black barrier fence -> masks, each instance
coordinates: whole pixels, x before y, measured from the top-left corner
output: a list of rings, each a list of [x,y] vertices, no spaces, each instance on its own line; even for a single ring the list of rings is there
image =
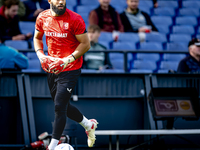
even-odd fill
[[[77,107],[88,118],[96,118],[99,122],[98,130],[126,130],[149,129],[155,129],[155,122],[151,117],[147,105],[147,96],[151,89],[151,87],[156,85],[160,87],[193,87],[197,88],[199,93],[200,77],[195,74],[125,74],[127,73],[121,74],[105,73],[105,74],[82,73],[76,86],[76,88],[72,96],[71,103]],[[28,144],[37,140],[37,136],[44,132],[52,133],[52,123],[54,119],[54,105],[50,95],[47,83],[46,73],[31,73],[1,72],[0,77],[0,132],[2,136],[0,138],[0,147],[19,147]],[[86,140],[87,138],[83,128],[72,120],[68,119],[67,123],[72,124],[77,126],[77,131],[76,133],[78,145],[85,146],[87,145]],[[175,123],[176,128],[191,128],[198,129],[199,127],[200,121],[185,121],[178,119]],[[147,139],[140,136],[128,137],[130,136],[124,136],[119,139],[121,143],[125,145],[128,144],[134,145],[142,142]],[[96,146],[106,145],[108,142],[108,136],[97,137]],[[194,136],[190,136],[190,139],[194,139],[194,143],[199,139],[199,135]],[[174,138],[168,138],[169,144],[177,144],[172,139]],[[158,121],[158,128],[162,128],[164,125],[161,127]],[[182,143],[185,141],[178,141],[178,143]],[[145,137],[150,137],[146,135]]]

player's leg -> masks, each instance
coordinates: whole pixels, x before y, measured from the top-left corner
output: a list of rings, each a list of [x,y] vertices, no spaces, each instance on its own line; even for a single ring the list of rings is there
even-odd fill
[[[50,149],[48,150],[54,150],[54,149],[57,145],[64,129],[66,123],[67,111],[67,106],[69,102],[73,89],[74,88],[80,74],[79,72],[80,72],[79,70],[75,70],[73,71],[63,72],[58,75],[51,75],[56,77],[50,79],[54,79],[54,84],[49,83],[50,89],[51,94],[54,100],[55,112],[55,118],[53,128],[52,139],[48,148]]]
[[[79,110],[75,107],[69,103],[68,105],[67,112],[67,117],[68,117],[73,120],[77,122],[85,128],[87,136],[88,136],[88,146],[91,147],[94,145],[96,138],[95,134],[95,130],[97,127],[98,122],[94,119],[92,119],[88,120],[85,116],[83,116]]]
[[[57,86],[57,82],[54,82],[57,77],[58,76],[52,73],[48,73],[47,76],[48,85],[50,92],[51,96],[54,102],[55,94],[56,96]]]

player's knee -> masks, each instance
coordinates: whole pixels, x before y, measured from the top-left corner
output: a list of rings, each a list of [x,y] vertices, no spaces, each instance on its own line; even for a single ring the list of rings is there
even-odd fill
[[[62,114],[66,115],[67,111],[67,107],[62,105],[55,105],[55,113],[58,115],[64,115]]]

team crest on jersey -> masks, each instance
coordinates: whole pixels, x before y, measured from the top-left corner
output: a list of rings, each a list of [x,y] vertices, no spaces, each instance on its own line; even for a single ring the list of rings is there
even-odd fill
[[[69,28],[69,23],[68,22],[64,22],[63,24],[63,28],[64,30],[68,30]]]

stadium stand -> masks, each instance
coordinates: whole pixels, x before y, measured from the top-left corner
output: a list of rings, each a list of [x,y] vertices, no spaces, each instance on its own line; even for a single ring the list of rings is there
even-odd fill
[[[200,38],[200,27],[198,27],[200,23],[200,10],[199,12],[200,4],[200,0],[158,0],[158,7],[154,9],[153,5],[152,0],[140,0],[139,8],[144,11],[150,15],[151,19],[157,28],[159,32],[158,34],[150,33],[152,34],[146,33],[146,41],[142,43],[139,42],[139,38],[138,34],[134,33],[122,33],[120,34],[117,42],[114,43],[112,33],[102,32],[98,42],[105,46],[106,46],[108,50],[133,50],[135,53],[127,56],[135,56],[128,58],[128,70],[130,70],[135,60],[156,61],[153,59],[158,58],[155,60],[161,61],[161,54],[158,52],[169,51],[181,51],[187,53],[188,49],[187,45],[190,39],[194,37]],[[99,2],[96,0],[75,0],[71,1],[67,1],[67,8],[76,12],[80,14],[83,18],[86,24],[86,28],[88,25],[88,18],[89,12],[98,6]],[[26,43],[19,41],[16,42],[6,41],[5,44],[11,46],[20,50],[31,49],[27,42]],[[21,29],[22,29],[22,33],[26,33],[30,32],[34,33],[34,28],[35,24],[31,22],[22,22],[22,20],[19,24]],[[112,0],[111,5],[120,13],[125,9],[127,5],[125,0]],[[169,68],[165,67],[164,63],[157,63],[158,72],[168,71]],[[151,56],[149,53],[145,54],[138,53],[143,50],[152,51],[158,51],[156,56],[154,52]],[[116,57],[120,62],[124,62],[124,58],[120,52],[121,57]],[[178,58],[183,56],[182,52],[175,55]],[[47,50],[46,42],[44,37],[44,49]],[[132,72],[137,72],[138,70],[136,68],[132,68]],[[116,66],[116,68],[123,69],[124,65],[120,66]],[[163,59],[168,56],[163,55]],[[113,64],[117,63],[114,59]],[[163,64],[161,68],[160,67],[159,64]],[[145,70],[148,72],[150,70]],[[32,45],[33,50],[33,42]],[[137,71],[133,71],[136,69]]]
[[[5,45],[12,47],[18,50],[25,50],[29,49],[28,42],[26,41],[19,41],[7,40],[6,42],[5,40]]]
[[[162,51],[163,50],[163,46],[162,43],[158,42],[144,42],[140,44],[140,46],[139,50],[145,50],[158,51]]]
[[[117,50],[136,50],[136,43],[132,42],[114,42],[112,48],[112,49]]]

